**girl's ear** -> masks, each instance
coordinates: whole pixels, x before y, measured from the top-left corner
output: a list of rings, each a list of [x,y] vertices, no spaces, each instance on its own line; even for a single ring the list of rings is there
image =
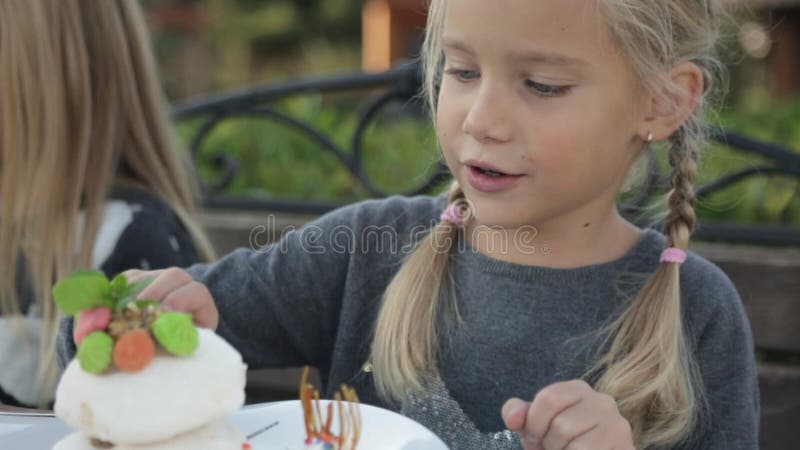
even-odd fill
[[[676,65],[669,71],[669,81],[672,86],[664,87],[658,95],[651,95],[649,105],[641,126],[640,135],[646,140],[645,136],[652,132],[652,141],[659,141],[667,138],[685,122],[694,112],[703,94],[704,88],[704,79],[702,70],[694,63],[686,61]]]

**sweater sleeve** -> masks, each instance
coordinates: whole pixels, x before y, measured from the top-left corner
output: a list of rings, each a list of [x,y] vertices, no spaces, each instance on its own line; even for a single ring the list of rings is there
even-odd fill
[[[730,280],[725,276],[721,292],[726,295],[718,304],[698,340],[698,361],[706,395],[707,408],[698,425],[702,430],[694,444],[689,447],[717,450],[757,449],[760,408],[757,369],[754,352],[754,344],[748,319],[738,293]]]
[[[399,266],[410,245],[429,230],[443,206],[446,197],[417,196],[413,197],[394,196],[384,199],[368,200],[337,209],[296,230],[285,233],[280,240],[260,249],[239,249],[213,264],[196,265],[188,269],[193,278],[209,287],[219,312],[218,333],[237,349],[251,368],[287,367],[309,365],[319,368],[324,386],[332,365],[342,366],[343,360],[361,356],[351,353],[357,348],[368,347],[374,315],[380,304],[381,294]],[[258,238],[257,229],[250,238]]]
[[[332,212],[296,230],[289,231],[278,241],[259,249],[239,249],[213,264],[196,265],[189,269],[190,274],[208,287],[211,292],[220,315],[217,332],[241,352],[246,363],[252,368],[299,366],[309,364],[323,369],[329,367],[332,350],[336,339],[343,294],[350,270],[353,253],[353,238],[360,233],[364,210],[363,203],[348,206]],[[257,229],[251,238],[257,238]]]

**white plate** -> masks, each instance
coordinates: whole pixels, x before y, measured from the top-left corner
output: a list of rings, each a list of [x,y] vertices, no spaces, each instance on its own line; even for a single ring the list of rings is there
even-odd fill
[[[274,426],[249,440],[255,450],[281,450],[302,448],[305,432],[302,408],[299,400],[294,400],[260,405],[246,406],[228,420],[248,436],[277,422]],[[358,444],[358,450],[448,450],[447,446],[433,433],[418,423],[391,411],[369,405],[359,404],[362,420],[362,435]],[[337,430],[339,425],[334,421],[332,429]],[[328,401],[321,401],[322,405],[326,406]]]
[[[245,435],[250,435],[276,422],[276,425],[250,439],[254,450],[289,450],[302,448],[305,432],[302,410],[299,400],[245,406],[227,419]],[[359,441],[358,450],[448,450],[447,446],[433,433],[421,425],[397,413],[369,405],[359,404],[362,420],[362,435]],[[27,415],[2,413],[0,417],[0,449],[50,450],[55,443],[71,432],[68,426],[52,415]],[[333,431],[337,430],[339,425],[334,422]],[[322,404],[327,406],[327,401],[322,400]]]

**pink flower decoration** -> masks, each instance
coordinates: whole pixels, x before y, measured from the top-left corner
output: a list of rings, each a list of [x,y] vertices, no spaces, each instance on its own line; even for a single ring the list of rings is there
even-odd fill
[[[74,339],[77,344],[80,345],[83,339],[89,334],[95,331],[106,329],[110,322],[112,314],[110,308],[104,306],[82,311],[79,315],[74,331]]]

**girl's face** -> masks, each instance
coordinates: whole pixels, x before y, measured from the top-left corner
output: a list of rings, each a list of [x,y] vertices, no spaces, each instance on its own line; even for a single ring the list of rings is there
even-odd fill
[[[448,0],[443,37],[445,58],[445,69],[438,101],[437,131],[447,164],[472,204],[477,224],[515,228],[523,225],[583,227],[586,223],[607,218],[627,173],[642,147],[640,126],[647,102],[638,88],[632,71],[613,43],[593,0]],[[498,171],[515,176],[492,177],[473,167],[488,163]]]

